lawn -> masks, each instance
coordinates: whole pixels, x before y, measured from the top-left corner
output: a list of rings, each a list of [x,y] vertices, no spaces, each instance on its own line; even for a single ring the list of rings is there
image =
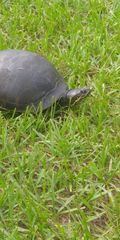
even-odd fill
[[[93,88],[91,95],[81,102],[72,107],[63,107],[55,109],[54,107],[43,114],[41,113],[34,115],[28,111],[18,116],[14,112],[0,111],[0,240],[116,240],[120,239],[120,135],[120,0],[89,0],[58,1],[52,0],[36,0],[32,1],[26,0],[9,0],[0,2],[0,50],[11,48],[29,50],[41,54],[51,61],[62,75],[70,88],[75,88],[86,85]]]

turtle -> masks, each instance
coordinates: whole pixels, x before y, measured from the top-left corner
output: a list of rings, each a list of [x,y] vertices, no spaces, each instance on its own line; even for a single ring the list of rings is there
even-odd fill
[[[29,107],[36,109],[42,104],[42,110],[45,110],[51,106],[56,102],[59,101],[60,104],[67,104],[71,101],[72,103],[77,101],[87,96],[90,92],[90,88],[86,86],[82,88],[74,89],[69,89],[64,79],[56,69],[47,59],[40,55],[36,53],[24,50],[9,49],[5,50],[1,50],[0,53],[0,108],[11,110],[16,109],[17,112],[24,112],[28,106]]]

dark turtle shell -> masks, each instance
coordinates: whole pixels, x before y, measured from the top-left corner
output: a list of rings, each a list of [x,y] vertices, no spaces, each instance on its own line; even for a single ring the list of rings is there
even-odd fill
[[[51,106],[52,102],[57,100],[61,98],[65,94],[67,87],[63,79],[59,74],[55,68],[45,59],[37,54],[26,51],[20,50],[4,50],[0,52],[0,106],[3,108],[12,109],[16,108],[17,111],[21,112],[25,110],[27,106],[33,106],[37,107],[42,101],[42,108],[45,109]]]

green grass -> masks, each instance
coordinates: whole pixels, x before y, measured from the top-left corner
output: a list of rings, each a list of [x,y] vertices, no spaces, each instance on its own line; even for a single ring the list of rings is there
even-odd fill
[[[7,240],[92,240],[96,239],[103,240],[116,240],[120,239],[120,177],[119,173],[120,161],[120,0],[112,0],[101,1],[93,0],[48,1],[36,0],[32,1],[24,0],[9,0],[0,2],[0,49],[14,48],[19,49],[25,49],[36,52],[45,56],[52,62],[64,77],[70,88],[87,85],[93,88],[92,95],[79,104],[71,108],[61,108],[56,111],[49,111],[45,114],[40,113],[35,116],[28,112],[17,116],[8,112],[0,111],[0,240]]]

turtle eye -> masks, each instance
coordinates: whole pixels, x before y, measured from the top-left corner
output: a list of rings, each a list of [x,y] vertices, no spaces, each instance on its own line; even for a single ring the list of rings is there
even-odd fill
[[[89,93],[90,91],[90,89],[89,88],[85,88],[81,90],[82,94],[85,95]]]
[[[86,89],[83,89],[82,92],[82,94],[86,94]]]

